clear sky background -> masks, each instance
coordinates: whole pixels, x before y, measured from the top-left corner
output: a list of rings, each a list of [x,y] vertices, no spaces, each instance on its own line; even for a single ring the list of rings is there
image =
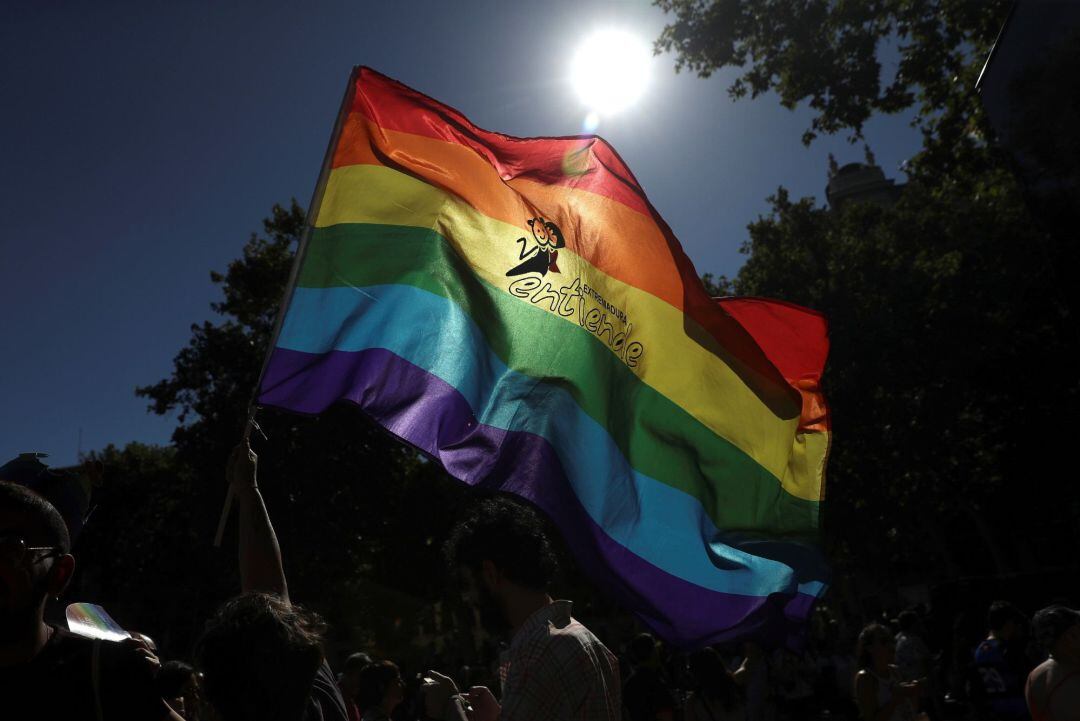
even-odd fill
[[[48,451],[52,465],[75,462],[81,429],[83,451],[134,441],[166,443],[177,421],[149,414],[133,389],[169,375],[173,356],[188,341],[191,324],[213,316],[208,304],[218,296],[208,271],[226,267],[275,202],[309,199],[351,66],[366,64],[463,111],[480,126],[519,136],[578,134],[586,112],[568,85],[568,65],[579,42],[596,29],[617,27],[654,40],[666,20],[659,10],[641,1],[281,2],[40,2],[16,0],[0,6],[0,424],[0,463],[21,451]],[[811,113],[783,109],[773,96],[733,102],[725,92],[734,74],[725,71],[706,80],[675,72],[670,55],[655,59],[651,85],[642,101],[597,130],[620,151],[701,272],[735,274],[743,261],[738,248],[747,239],[746,224],[767,211],[766,197],[780,185],[823,200],[829,151],[842,163],[862,159],[863,149],[841,137],[821,139],[808,149],[799,142]],[[873,119],[865,133],[886,175],[904,180],[897,166],[919,148],[920,138],[901,117]]]

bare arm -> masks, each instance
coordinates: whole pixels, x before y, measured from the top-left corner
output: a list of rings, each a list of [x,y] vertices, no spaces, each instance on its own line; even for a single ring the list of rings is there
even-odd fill
[[[272,593],[289,600],[279,544],[257,485],[257,455],[245,444],[234,448],[228,461],[227,474],[238,506],[239,524],[239,562],[242,590]]]

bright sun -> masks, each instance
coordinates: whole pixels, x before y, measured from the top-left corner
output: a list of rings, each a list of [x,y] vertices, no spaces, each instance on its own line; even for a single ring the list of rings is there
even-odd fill
[[[571,68],[571,81],[579,97],[591,112],[607,115],[615,113],[628,107],[640,98],[648,83],[652,54],[648,45],[639,38],[627,32],[616,30],[604,30],[591,35],[582,43],[574,57]]]

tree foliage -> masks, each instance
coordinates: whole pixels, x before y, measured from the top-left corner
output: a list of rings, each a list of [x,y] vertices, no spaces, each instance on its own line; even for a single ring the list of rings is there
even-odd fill
[[[988,142],[993,137],[974,84],[1011,4],[1002,0],[656,0],[673,18],[656,43],[657,51],[674,51],[677,65],[705,76],[728,66],[742,70],[728,91],[735,98],[774,92],[788,109],[805,102],[815,113],[803,142],[821,133],[847,132],[855,141],[872,114],[911,111],[923,132],[923,149],[906,164],[910,181],[894,207],[850,202],[838,208],[819,207],[812,198],[794,199],[782,188],[770,199],[772,211],[749,226],[745,264],[734,280],[735,293],[785,299],[824,311],[830,320],[832,351],[824,382],[835,424],[824,517],[826,542],[837,565],[888,587],[907,582],[1073,564],[1068,552],[1077,542],[1078,498],[1061,484],[1057,449],[1068,447],[1070,431],[1062,411],[1077,401],[1080,388],[1071,362],[1080,348],[1076,330],[1077,294],[1065,270],[1076,266],[1076,205],[1067,193],[1039,191],[1048,201],[1035,204],[1014,176],[1012,159]],[[1060,83],[1032,81],[1076,72],[1075,44],[1066,43],[1014,91],[1020,112],[1009,142],[1054,173],[1049,180],[1076,193],[1060,179],[1076,171],[1070,158],[1077,139],[1071,95],[1059,93]],[[895,73],[883,69],[892,57],[898,58]]]
[[[743,70],[728,89],[732,98],[756,97],[773,90],[787,109],[805,102],[816,113],[802,139],[807,143],[819,134],[851,131],[853,139],[861,137],[864,124],[875,113],[895,113],[914,108],[919,122],[935,136],[959,140],[977,112],[977,100],[969,91],[978,77],[979,61],[992,44],[1012,3],[1005,0],[692,0],[655,0],[655,4],[674,17],[656,41],[657,52],[673,51],[678,69],[686,68],[705,77],[728,66]],[[895,71],[883,72],[893,54],[898,58]]]
[[[94,506],[84,530],[74,546],[78,564],[73,587],[67,595],[73,600],[90,600],[103,606],[126,628],[148,633],[169,653],[185,652],[212,608],[235,591],[234,556],[213,552],[199,514],[206,510],[195,502],[198,487],[191,474],[178,462],[176,450],[134,443],[121,450],[111,446],[88,455],[87,465],[98,469],[93,501]]]
[[[1063,490],[1053,482],[1058,460],[1043,451],[1068,442],[1069,429],[1061,424],[1060,409],[1078,401],[1080,389],[1070,362],[1078,350],[1075,334],[1068,332],[1069,310],[1051,280],[1054,244],[1031,219],[1011,176],[1001,170],[996,176],[972,175],[967,186],[936,187],[913,181],[893,208],[853,202],[835,210],[817,206],[812,199],[792,200],[783,188],[771,199],[773,212],[752,224],[744,252],[750,256],[735,280],[736,293],[781,298],[824,311],[830,322],[832,349],[825,382],[834,422],[834,449],[830,461],[825,520],[832,554],[893,575],[905,567],[926,573],[927,559],[937,559],[937,569],[968,573],[1016,571],[1029,565],[1040,542],[1071,538],[1066,529],[1076,505],[1035,510],[1015,503],[1033,488]],[[1002,528],[1032,529],[1026,534],[1000,534]],[[867,546],[852,540],[878,538],[884,542]]]
[[[260,460],[260,484],[282,543],[290,589],[297,600],[311,604],[334,621],[337,632],[354,643],[400,644],[415,631],[412,615],[438,597],[433,579],[441,578],[439,544],[453,516],[447,512],[462,500],[462,490],[439,470],[350,407],[336,407],[313,419],[264,409],[258,419],[269,440],[253,439]],[[231,446],[238,443],[305,220],[303,211],[293,202],[289,208],[275,205],[261,235],[252,234],[239,258],[211,279],[221,287],[222,299],[211,306],[220,319],[192,326],[191,340],[176,356],[171,376],[136,391],[151,401],[150,409],[157,414],[177,413],[180,421],[173,435],[173,448],[155,457],[174,475],[147,481],[144,448],[108,449],[98,458],[107,466],[114,501],[130,493],[144,508],[171,507],[179,494],[187,503],[175,526],[158,517],[143,519],[138,547],[193,575],[187,584],[161,583],[191,602],[191,588],[206,588],[207,610],[238,590],[233,551],[208,551],[225,494],[224,463]],[[409,623],[393,625],[384,620],[404,617]],[[236,547],[226,535],[225,549]],[[124,557],[133,551],[116,548]]]

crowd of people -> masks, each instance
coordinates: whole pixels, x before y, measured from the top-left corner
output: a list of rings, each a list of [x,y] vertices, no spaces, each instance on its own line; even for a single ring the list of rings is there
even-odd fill
[[[46,620],[46,604],[62,595],[77,565],[70,548],[79,523],[61,511],[66,505],[6,466],[0,468],[0,719],[168,719],[220,721],[465,721],[589,719],[604,721],[781,721],[800,719],[860,719],[864,721],[912,721],[919,718],[1055,721],[1080,720],[1080,613],[1062,604],[1050,605],[1029,618],[1009,602],[995,602],[988,607],[985,637],[968,646],[954,643],[947,655],[939,639],[928,637],[923,612],[915,607],[858,628],[819,605],[802,648],[764,648],[751,641],[681,653],[642,632],[612,650],[574,617],[572,603],[549,595],[558,562],[542,521],[529,506],[502,496],[481,499],[453,531],[443,549],[458,593],[490,636],[506,640],[490,667],[401,669],[394,661],[359,652],[347,656],[336,675],[328,663],[323,619],[291,600],[277,539],[257,484],[257,456],[245,445],[233,450],[226,472],[238,509],[241,594],[223,603],[207,622],[190,661],[161,661],[150,639],[136,635],[120,643],[86,638]]]

